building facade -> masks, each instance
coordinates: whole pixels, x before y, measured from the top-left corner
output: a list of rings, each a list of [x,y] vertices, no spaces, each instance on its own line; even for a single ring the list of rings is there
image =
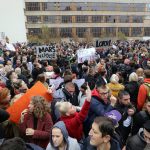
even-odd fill
[[[127,37],[137,37],[150,36],[150,0],[92,0],[25,0],[25,5],[26,27],[29,35],[36,35],[41,33],[41,28],[46,25],[49,29],[49,34],[53,36],[59,36],[63,38],[70,37],[77,37],[81,38],[85,36],[85,32],[91,35],[96,38],[103,37],[117,37],[119,32],[123,33]]]

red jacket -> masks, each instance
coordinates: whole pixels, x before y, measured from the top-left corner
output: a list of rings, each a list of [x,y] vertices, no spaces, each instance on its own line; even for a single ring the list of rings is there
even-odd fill
[[[88,113],[89,108],[90,106],[90,102],[86,101],[85,101],[83,106],[80,112],[78,114],[77,111],[74,115],[68,116],[61,116],[60,120],[64,122],[66,126],[67,130],[69,134],[69,136],[70,136],[77,139],[78,141],[81,140],[81,139],[83,135],[83,122],[85,119]]]
[[[139,89],[138,96],[137,104],[138,110],[141,110],[142,109],[147,98],[147,93],[148,95],[147,90],[144,84],[142,84]],[[145,82],[150,84],[150,79],[149,78],[145,78],[144,81]]]
[[[24,122],[19,125],[20,129],[24,136],[27,141],[28,142],[33,143],[42,147],[42,148],[46,148],[49,142],[50,132],[53,125],[51,117],[49,113],[46,113],[44,117],[45,118],[39,119],[38,118],[37,125],[37,130],[36,128],[33,136],[26,136],[26,129],[28,128],[32,128],[33,130],[34,126],[34,120],[33,115],[28,113],[24,117]]]

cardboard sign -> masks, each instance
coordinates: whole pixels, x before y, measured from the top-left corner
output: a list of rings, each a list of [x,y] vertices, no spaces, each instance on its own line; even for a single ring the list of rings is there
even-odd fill
[[[83,49],[79,49],[77,52],[78,59],[78,63],[82,63],[86,60],[90,61],[95,60],[95,53],[96,51],[94,47],[93,48]]]
[[[56,55],[57,57],[56,52],[55,46],[51,45],[52,46],[37,46],[36,48],[36,52],[37,56],[39,59],[40,60],[48,60],[53,59],[51,60],[56,59]]]
[[[40,82],[38,82],[30,89],[21,97],[11,106],[7,109],[7,111],[10,115],[10,116],[9,120],[14,121],[12,122],[18,123],[20,119],[21,115],[21,112],[25,109],[27,109],[31,99],[34,96],[43,96],[47,101],[51,101],[52,100],[52,96],[48,93],[46,87]]]

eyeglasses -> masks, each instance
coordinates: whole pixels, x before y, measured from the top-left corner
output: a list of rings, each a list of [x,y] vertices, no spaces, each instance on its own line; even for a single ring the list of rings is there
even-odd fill
[[[106,95],[110,92],[103,92],[101,93],[99,92],[100,95]]]

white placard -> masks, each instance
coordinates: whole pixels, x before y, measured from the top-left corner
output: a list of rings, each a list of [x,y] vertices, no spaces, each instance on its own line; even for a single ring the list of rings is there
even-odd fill
[[[77,52],[78,59],[78,63],[82,63],[86,60],[90,61],[95,60],[95,53],[96,51],[94,47],[93,48],[83,49],[79,49]]]
[[[13,45],[14,44],[9,43],[6,43],[6,50],[15,51],[16,51]]]

